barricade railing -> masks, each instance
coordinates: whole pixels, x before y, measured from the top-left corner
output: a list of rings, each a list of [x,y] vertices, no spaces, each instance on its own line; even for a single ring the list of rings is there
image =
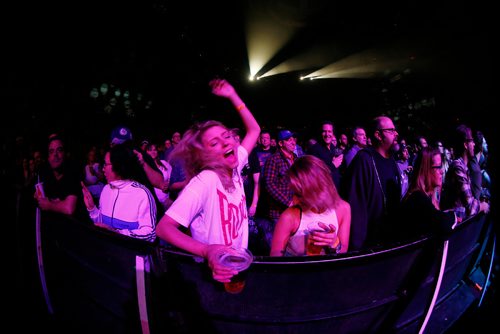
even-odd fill
[[[43,263],[46,287],[54,313],[68,324],[93,331],[159,333],[163,332],[188,333],[201,330],[205,333],[289,333],[324,332],[350,333],[385,332],[409,333],[441,331],[448,327],[456,317],[445,314],[445,304],[452,301],[457,292],[470,288],[472,295],[463,305],[464,309],[482,297],[466,282],[471,270],[477,270],[481,255],[488,246],[481,243],[488,233],[484,233],[485,218],[479,215],[462,224],[448,239],[446,263],[441,267],[443,241],[428,237],[387,248],[346,254],[308,257],[273,257],[257,256],[248,270],[244,290],[236,295],[226,292],[222,284],[214,281],[207,265],[199,258],[169,247],[149,244],[94,227],[89,222],[81,222],[59,215],[43,214],[40,239],[43,250]],[[486,271],[481,279],[488,280]]]

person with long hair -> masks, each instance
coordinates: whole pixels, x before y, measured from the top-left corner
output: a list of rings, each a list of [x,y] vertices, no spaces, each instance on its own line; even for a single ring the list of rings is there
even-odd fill
[[[398,239],[404,238],[418,237],[427,233],[436,233],[439,235],[445,235],[452,230],[453,226],[457,221],[454,212],[450,211],[446,212],[442,211],[440,205],[440,196],[443,180],[442,156],[439,150],[429,147],[424,147],[417,155],[411,176],[409,188],[402,202],[401,213],[400,219],[394,220],[404,225],[394,226],[398,233]]]
[[[213,94],[229,99],[238,112],[244,124],[246,132],[240,144],[236,141],[229,128],[217,121],[211,120],[195,124],[186,131],[171,154],[171,159],[182,163],[188,183],[163,217],[157,227],[157,235],[168,243],[191,253],[205,258],[212,270],[213,278],[221,282],[228,282],[238,272],[233,269],[223,266],[216,261],[217,252],[224,248],[248,248],[248,216],[241,172],[248,160],[248,155],[256,144],[260,131],[260,126],[234,89],[226,80],[216,79],[209,82]],[[190,235],[186,234],[182,229],[189,229]]]
[[[104,187],[99,198],[99,206],[95,205],[92,195],[84,183],[81,183],[84,202],[87,208],[89,216],[96,226],[108,229],[117,233],[130,237],[150,242],[154,242],[156,238],[155,229],[157,209],[154,198],[148,188],[137,181],[141,168],[136,155],[131,148],[124,144],[113,145],[105,155],[104,160],[103,172],[108,183]]]
[[[295,160],[287,173],[290,180],[290,187],[294,195],[294,205],[288,208],[281,214],[274,231],[270,254],[272,256],[282,256],[287,255],[296,256],[305,255],[306,235],[308,231],[308,224],[317,222],[324,232],[315,231],[308,236],[315,245],[323,248],[322,253],[328,252],[333,249],[341,253],[347,252],[349,244],[351,209],[349,204],[340,197],[335,186],[328,166],[320,159],[311,155],[305,155]]]

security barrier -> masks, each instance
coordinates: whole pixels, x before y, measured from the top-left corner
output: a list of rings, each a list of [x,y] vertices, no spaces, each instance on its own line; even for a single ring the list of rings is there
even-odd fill
[[[222,284],[214,281],[207,265],[198,258],[175,249],[128,238],[60,215],[43,214],[41,221],[39,246],[41,250],[48,300],[51,310],[61,323],[80,332],[145,333],[289,333],[416,333],[420,332],[441,333],[460,317],[467,308],[483,298],[477,285],[486,287],[489,267],[485,264],[493,250],[494,238],[483,214],[462,223],[446,241],[428,237],[387,248],[346,254],[308,257],[256,257],[247,274],[245,287],[238,295],[225,292]]]

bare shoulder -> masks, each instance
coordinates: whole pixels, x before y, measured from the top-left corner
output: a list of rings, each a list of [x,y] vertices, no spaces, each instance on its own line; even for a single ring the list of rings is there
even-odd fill
[[[293,206],[288,208],[281,214],[280,219],[282,218],[287,220],[288,221],[299,220],[300,218],[300,209],[297,207],[296,207]]]
[[[337,211],[340,213],[345,214],[349,213],[350,215],[351,208],[349,203],[348,202],[341,199],[339,205],[338,203]]]
[[[300,223],[300,209],[297,207],[289,207],[280,215],[278,223],[281,224],[279,225],[285,224],[290,227],[291,230],[296,230],[298,227]]]

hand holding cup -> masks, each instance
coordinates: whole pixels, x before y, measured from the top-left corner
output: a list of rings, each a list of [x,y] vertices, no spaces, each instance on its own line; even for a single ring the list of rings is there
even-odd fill
[[[219,245],[210,245],[208,258],[209,260],[209,265],[212,270],[214,279],[224,283],[225,290],[230,293],[238,293],[242,291],[245,285],[245,280],[246,272],[253,260],[253,256],[248,249],[240,248],[236,248]]]
[[[326,246],[330,247],[334,244],[337,237],[336,229],[333,224],[326,224],[322,222],[315,222],[309,224],[307,229],[306,240],[306,255],[319,255]]]

